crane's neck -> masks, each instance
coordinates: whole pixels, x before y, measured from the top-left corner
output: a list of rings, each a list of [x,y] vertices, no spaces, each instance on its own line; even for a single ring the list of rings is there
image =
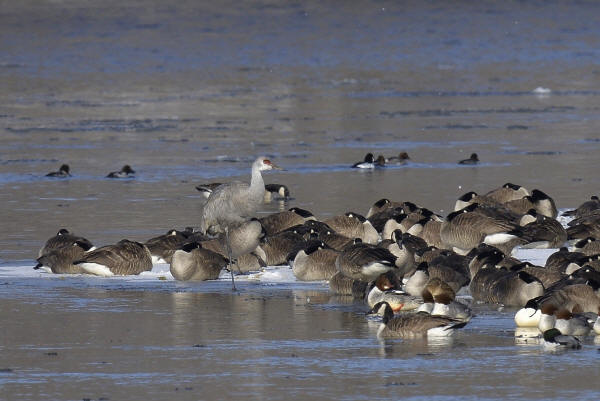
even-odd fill
[[[250,192],[258,198],[258,197],[262,198],[264,196],[265,188],[264,181],[262,177],[259,164],[255,162],[252,167],[252,173],[250,185]]]

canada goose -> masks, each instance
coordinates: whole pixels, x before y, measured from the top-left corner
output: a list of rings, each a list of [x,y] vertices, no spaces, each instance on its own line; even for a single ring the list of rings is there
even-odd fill
[[[62,178],[69,177],[71,176],[70,172],[70,168],[68,164],[62,164],[59,169],[58,171],[54,171],[47,174],[46,173],[46,177],[51,177]]]
[[[336,216],[325,220],[324,222],[336,232],[349,238],[360,238],[364,243],[375,244],[379,241],[379,235],[375,229],[367,219],[357,213],[349,212],[340,216]]]
[[[124,165],[121,169],[120,171],[114,171],[107,174],[106,178],[132,178],[135,173],[135,172],[131,167],[130,165]]]
[[[201,281],[218,279],[221,271],[228,263],[227,259],[218,253],[202,248],[201,244],[197,242],[192,242],[186,244],[173,253],[170,264],[170,272],[176,280],[187,281]]]
[[[522,262],[518,260],[510,257],[507,258],[503,252],[496,248],[482,243],[478,248],[474,248],[474,250],[478,249],[482,249],[482,251],[476,254],[469,262],[469,268],[470,278],[474,277],[477,272],[486,265],[509,268]],[[485,250],[484,246],[492,249]]]
[[[113,245],[104,246],[87,253],[80,259],[76,260],[74,264],[79,265],[84,272],[101,276],[126,275],[137,275],[144,271],[150,271],[152,268],[152,260],[150,252],[144,244],[137,242],[124,239]]]
[[[260,222],[264,228],[267,235],[274,235],[291,227],[304,224],[305,221],[310,220],[316,220],[313,214],[309,211],[294,207],[286,211],[271,214],[259,219]]]
[[[208,199],[214,190],[221,185],[223,184],[219,182],[215,182],[213,183],[209,183],[197,185],[195,188],[202,193],[202,194],[204,198]]]
[[[438,278],[450,286],[455,293],[459,291],[464,286],[468,285],[470,281],[470,277],[467,259],[463,256],[448,250],[442,252],[435,258],[428,263],[428,274],[431,279]]]
[[[572,281],[574,283],[570,285],[568,280],[565,285],[556,286],[552,286],[557,288],[550,288],[541,296],[537,297],[534,301],[540,308],[547,304],[553,304],[558,308],[572,310],[577,304],[582,312],[596,312],[600,306],[600,299],[596,291],[597,291],[600,285],[592,280],[584,280],[588,283],[582,283],[578,280]]]
[[[464,159],[459,161],[458,164],[465,165],[474,165],[478,163],[479,163],[478,155],[476,153],[472,153],[468,159]]]
[[[189,241],[187,233],[186,233],[173,229],[162,235],[150,239],[145,242],[145,244],[151,252],[153,263],[170,263],[173,253],[184,244]]]
[[[64,246],[71,246],[77,242],[81,243],[83,247],[87,247],[87,249],[92,248],[92,243],[84,237],[76,235],[72,233],[68,230],[64,228],[61,228],[56,235],[48,239],[42,248],[38,251],[38,257]]]
[[[265,189],[264,202],[268,203],[274,199],[283,200],[288,200],[290,197],[290,192],[286,185],[280,184],[265,184]]]
[[[385,222],[381,231],[382,235],[382,239],[391,239],[392,233],[397,230],[401,232],[407,232],[407,226],[402,224],[405,219],[409,216],[403,212],[399,212],[401,213],[396,213],[389,217]],[[410,223],[411,225],[414,223]]]
[[[433,246],[437,248],[443,248],[444,244],[441,238],[441,233],[440,235],[443,219],[436,216],[433,217],[429,217],[422,220],[417,223],[422,225],[422,230],[417,236],[423,239],[429,246]]]
[[[422,295],[423,291],[430,279],[428,271],[428,266],[427,262],[421,262],[416,268],[414,272],[406,281],[404,285],[404,290],[411,295],[416,296]]]
[[[398,269],[397,273],[401,276],[406,276],[411,275],[415,268],[416,268],[414,251],[406,246],[402,240],[401,236],[393,243],[390,239],[391,244],[386,247],[396,258],[395,264]]]
[[[573,246],[573,250],[584,254],[589,256],[593,255],[600,254],[600,241],[593,237],[587,237],[576,242]]]
[[[518,264],[511,267],[508,270],[516,272],[525,272],[533,276],[539,280],[545,288],[548,288],[563,278],[563,276],[560,272],[551,270],[544,267],[534,265],[529,262],[525,262]]]
[[[593,325],[593,330],[596,335],[600,335],[600,308],[597,312],[598,316]]]
[[[375,167],[375,159],[372,153],[367,153],[364,158],[363,161],[352,164],[352,168],[365,169],[374,169]]]
[[[267,265],[264,259],[264,254],[258,246],[255,251],[238,256],[232,264],[232,269],[237,272],[244,273],[260,271],[266,267]]]
[[[528,244],[521,246],[527,248],[557,248],[563,245],[567,240],[567,232],[562,225],[556,219],[542,215],[534,209],[530,209],[521,219],[521,225],[514,230],[520,238],[526,240]]]
[[[393,202],[386,198],[382,198],[374,203],[370,208],[365,217],[369,219],[376,214],[387,210],[396,208],[400,206],[400,202]]]
[[[478,204],[474,204],[460,210],[450,213],[442,224],[440,232],[441,239],[444,244],[451,249],[460,254],[465,254],[483,242],[493,245],[497,245],[510,240],[516,236],[507,234],[507,232],[515,228],[515,225],[503,220],[484,216],[481,214],[474,212]]]
[[[483,195],[494,200],[501,203],[505,203],[513,200],[520,199],[531,194],[526,188],[519,185],[514,184],[510,183],[506,183],[500,187],[492,190]]]
[[[292,269],[295,276],[298,280],[304,281],[329,280],[337,271],[335,263],[339,252],[327,247],[322,241],[320,244],[313,244],[297,253],[292,264]]]
[[[395,230],[392,234],[391,239],[396,242],[401,241],[403,245],[407,247],[411,252],[415,253],[422,249],[427,248],[428,244],[421,238],[415,235],[408,233],[403,233],[399,230]]]
[[[416,296],[412,296],[400,290],[399,286],[394,286],[390,285],[387,275],[383,274],[374,281],[369,287],[367,291],[367,304],[372,308],[378,303],[384,301],[388,303],[394,312],[403,311],[410,311],[415,310],[423,304],[423,298]]]
[[[336,232],[332,230],[327,230],[327,231],[319,233],[317,237],[319,239],[326,243],[328,246],[336,250],[341,251],[349,245],[357,242],[356,239],[347,237]]]
[[[350,278],[346,276],[342,273],[338,271],[330,278],[329,282],[329,286],[332,293],[340,295],[349,295],[357,299],[364,299],[368,283],[363,281]]]
[[[265,254],[265,261],[268,266],[273,266],[286,264],[288,255],[295,250],[299,246],[305,242],[304,238],[299,234],[289,231],[284,231],[274,235],[267,236],[261,241],[260,246]]]
[[[580,260],[587,255],[581,252],[571,252],[565,247],[561,247],[560,249],[549,256],[546,261],[545,268],[562,273],[564,273],[569,265],[569,264],[580,261]]]
[[[62,274],[74,274],[83,273],[80,267],[73,264],[74,261],[80,259],[88,251],[94,249],[89,242],[81,241],[76,241],[69,245],[65,245],[59,248],[51,250],[45,253],[37,259],[38,264],[33,268],[36,269],[43,268],[53,273]]]
[[[542,346],[546,349],[552,350],[561,348],[570,349],[581,349],[581,341],[574,336],[570,335],[563,335],[557,328],[553,328],[543,332]]]
[[[415,251],[415,263],[427,262],[428,263],[444,251],[446,249],[441,249],[434,246],[429,246]]]
[[[546,194],[538,189],[534,189],[530,195],[525,197],[507,202],[503,205],[508,209],[520,215],[525,214],[530,209],[535,209],[540,214],[548,217],[555,218],[557,217],[558,213],[554,200]]]
[[[395,263],[396,257],[387,250],[373,245],[361,243],[347,245],[338,256],[335,263],[338,271],[351,278],[368,282],[375,280],[379,275],[396,268]]]
[[[596,254],[596,255],[587,256],[583,256],[583,257],[568,264],[565,269],[562,273],[569,275],[573,274],[574,272],[578,271],[584,267],[593,269],[600,272],[600,255]]]
[[[491,303],[496,303],[513,306],[524,306],[531,299],[541,296],[544,292],[544,288],[540,281],[531,275],[525,272],[511,272],[504,269],[486,265],[478,271],[471,281],[470,286],[471,294],[475,300]]]
[[[568,223],[567,232],[568,239],[575,239],[577,240],[587,238],[587,237],[600,238],[600,216],[594,216],[594,218],[590,218],[585,221],[577,222],[574,220]]]
[[[563,216],[572,216],[576,218],[583,217],[592,213],[600,209],[600,199],[594,195],[587,201],[583,203],[575,209],[566,211],[563,214]]]
[[[418,312],[414,314],[405,314],[400,316],[394,317],[394,313],[388,302],[380,302],[371,309],[370,313],[376,313],[384,316],[377,333],[378,338],[412,338],[430,336],[448,336],[453,335],[456,329],[464,327],[467,323],[443,316],[435,316],[422,312]]]
[[[454,210],[455,211],[461,210],[468,206],[476,203],[482,206],[489,206],[495,208],[501,208],[504,206],[499,202],[493,198],[483,195],[479,195],[473,191],[469,191],[458,198],[455,203]]]
[[[593,225],[597,224],[600,220],[600,210],[595,210],[590,213],[580,217],[575,218],[567,222],[567,227],[571,227],[582,224],[585,225]]]

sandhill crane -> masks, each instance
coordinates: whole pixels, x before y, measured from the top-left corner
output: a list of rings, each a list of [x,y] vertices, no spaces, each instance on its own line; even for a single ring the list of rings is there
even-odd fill
[[[233,290],[236,290],[231,263],[232,255],[231,245],[229,237],[229,230],[248,220],[257,210],[263,202],[265,187],[261,171],[275,169],[281,169],[267,158],[261,156],[256,159],[252,165],[252,172],[250,185],[242,182],[233,182],[221,185],[215,188],[207,200],[202,210],[200,225],[200,230],[205,233],[211,229],[212,231],[225,233],[229,259],[229,267],[231,275]]]

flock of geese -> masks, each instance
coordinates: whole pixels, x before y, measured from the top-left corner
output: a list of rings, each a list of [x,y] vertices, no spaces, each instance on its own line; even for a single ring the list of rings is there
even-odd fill
[[[227,266],[232,276],[262,269],[268,266],[289,265],[298,281],[328,280],[330,292],[363,300],[370,308],[369,314],[380,317],[379,338],[398,337],[447,336],[467,324],[473,317],[466,297],[457,294],[469,294],[474,301],[522,308],[515,314],[516,327],[533,329],[545,347],[581,347],[580,338],[593,332],[600,334],[600,201],[596,196],[560,216],[566,225],[557,220],[558,210],[553,199],[539,189],[529,190],[519,185],[507,183],[484,194],[469,192],[457,199],[453,212],[444,217],[409,201],[378,200],[363,215],[352,212],[320,220],[309,211],[295,207],[259,218],[249,217],[263,201],[266,190],[261,171],[277,168],[269,159],[262,157],[253,162],[251,183],[230,183],[210,188],[200,221],[200,229],[173,230],[142,243],[125,239],[115,244],[95,248],[89,240],[62,229],[40,249],[37,267],[56,273],[85,273],[105,276],[138,274],[152,269],[154,263],[167,263],[175,280],[214,280]],[[557,248],[542,267],[511,257],[514,248]],[[289,197],[289,191],[279,186],[275,194]]]

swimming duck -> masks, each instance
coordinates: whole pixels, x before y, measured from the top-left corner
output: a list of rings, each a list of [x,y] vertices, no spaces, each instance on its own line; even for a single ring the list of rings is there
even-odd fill
[[[563,335],[557,328],[553,328],[543,332],[543,337],[542,344],[545,349],[553,350],[561,348],[570,349],[581,349],[581,341],[576,337],[572,335]]]
[[[388,164],[406,164],[410,158],[407,152],[402,152],[397,156],[393,156],[391,157],[386,160]]]
[[[365,156],[363,161],[361,162],[354,163],[351,168],[368,169],[374,169],[375,167],[375,159],[373,154],[368,152]]]
[[[477,153],[472,153],[468,159],[464,159],[459,161],[458,164],[465,165],[474,165],[478,163],[479,163],[479,161]]]
[[[46,173],[46,177],[53,177],[62,178],[69,177],[71,176],[70,172],[70,168],[68,164],[62,164],[59,169],[58,171],[51,172],[47,174]]]
[[[106,177],[107,178],[132,178],[135,173],[135,172],[131,167],[130,165],[124,165],[121,169],[120,171],[114,171],[109,173]]]

